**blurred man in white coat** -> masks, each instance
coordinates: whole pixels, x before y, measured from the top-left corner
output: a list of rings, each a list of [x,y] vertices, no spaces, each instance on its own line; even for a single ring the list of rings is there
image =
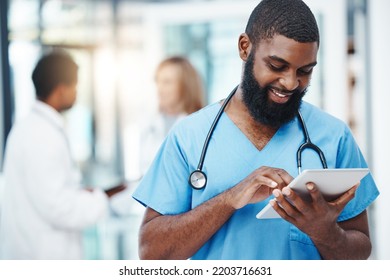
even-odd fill
[[[64,121],[60,113],[72,107],[76,99],[76,91],[78,71],[78,67],[71,57],[63,52],[56,51],[42,57],[37,64],[32,74],[37,100],[28,116],[14,125],[7,140],[4,167],[5,186],[0,231],[0,242],[1,258],[6,259],[83,259],[82,236],[82,229],[92,225],[107,214],[109,197],[123,190],[123,185],[106,192],[101,190],[83,188],[81,184],[81,176],[71,157],[68,142],[64,130]]]

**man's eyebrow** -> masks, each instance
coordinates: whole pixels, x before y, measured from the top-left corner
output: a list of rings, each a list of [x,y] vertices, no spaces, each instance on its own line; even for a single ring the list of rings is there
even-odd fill
[[[281,63],[288,65],[290,65],[290,63],[285,60],[284,59],[279,57],[275,55],[271,55],[267,57],[270,59],[275,60]],[[317,63],[317,61],[315,61],[313,62],[308,64],[301,67],[301,68],[308,67],[314,67]]]
[[[283,59],[275,55],[271,55],[267,57],[270,59],[275,60],[281,63],[288,65],[290,65],[290,63]]]

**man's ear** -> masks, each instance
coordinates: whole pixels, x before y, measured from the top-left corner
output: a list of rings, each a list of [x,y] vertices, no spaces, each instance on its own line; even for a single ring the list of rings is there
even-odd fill
[[[250,53],[252,48],[252,44],[247,34],[246,33],[242,33],[239,38],[238,45],[240,58],[241,58],[245,63]]]

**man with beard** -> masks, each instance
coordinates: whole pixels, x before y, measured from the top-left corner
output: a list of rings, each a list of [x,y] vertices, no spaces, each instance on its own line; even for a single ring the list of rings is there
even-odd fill
[[[242,80],[224,109],[220,102],[211,105],[189,116],[176,126],[167,137],[150,169],[132,196],[147,207],[140,231],[140,258],[145,259],[363,259],[370,257],[371,247],[366,209],[379,194],[371,175],[332,202],[327,202],[313,183],[306,184],[313,201],[304,201],[287,186],[298,173],[296,161],[296,151],[305,139],[298,117],[298,110],[306,122],[312,141],[324,151],[329,168],[351,168],[366,167],[366,163],[350,131],[344,123],[302,100],[309,83],[313,69],[316,64],[319,45],[319,33],[315,19],[309,8],[301,0],[263,0],[252,12],[245,31],[238,39],[239,54],[244,64]],[[258,220],[254,217],[268,202],[284,219]],[[303,156],[304,168],[317,169],[323,167],[317,154],[311,150],[306,150]],[[210,137],[203,164],[199,164],[199,159],[211,126],[218,120]],[[215,118],[222,107],[220,118]]]

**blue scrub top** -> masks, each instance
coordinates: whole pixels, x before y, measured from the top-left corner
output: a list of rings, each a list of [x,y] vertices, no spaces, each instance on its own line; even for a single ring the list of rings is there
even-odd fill
[[[152,165],[133,194],[134,199],[164,215],[180,214],[190,210],[240,182],[256,169],[262,166],[269,166],[285,169],[293,178],[298,175],[296,156],[297,149],[304,142],[304,135],[297,118],[280,128],[266,146],[260,152],[230,119],[226,114],[222,115],[215,129],[207,151],[203,167],[208,179],[206,189],[194,190],[188,183],[189,174],[196,169],[207,133],[220,107],[219,102],[206,107],[184,119],[173,128],[162,145]],[[321,259],[319,253],[308,236],[291,224],[282,219],[258,220],[255,216],[269,201],[272,197],[264,201],[246,206],[236,211],[232,216],[191,259]],[[300,109],[313,143],[320,147],[324,153],[329,168],[363,168],[367,165],[348,127],[341,121],[303,101]],[[362,180],[355,197],[345,208],[337,220],[342,221],[356,216],[366,209],[375,199],[380,194],[370,174]],[[321,169],[322,165],[317,153],[307,148],[302,154],[302,169]]]

